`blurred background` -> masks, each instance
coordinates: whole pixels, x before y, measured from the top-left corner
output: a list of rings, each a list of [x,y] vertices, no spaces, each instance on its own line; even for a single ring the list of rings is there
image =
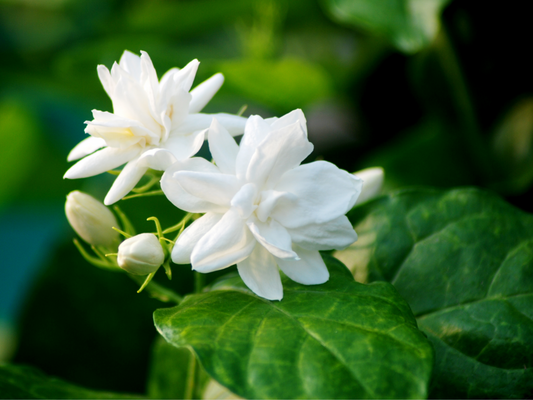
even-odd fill
[[[533,173],[533,63],[530,57],[531,25],[525,2],[483,2],[460,0],[254,0],[0,0],[0,169],[0,360],[35,365],[50,374],[91,388],[144,393],[152,342],[156,335],[150,314],[162,304],[135,293],[136,286],[121,275],[98,270],[85,262],[71,243],[74,234],[63,214],[66,193],[77,188],[102,200],[114,177],[105,175],[70,182],[61,178],[69,166],[65,158],[72,147],[84,138],[84,121],[92,119],[91,109],[112,111],[111,104],[98,79],[95,66],[103,64],[110,68],[126,49],[138,54],[141,49],[149,53],[159,76],[174,66],[182,67],[196,57],[200,62],[196,85],[218,71],[225,75],[225,85],[203,111],[236,113],[245,103],[248,107],[243,115],[279,116],[301,107],[307,118],[310,139],[316,147],[311,159],[324,158],[351,172],[374,165],[386,168],[385,192],[414,184],[444,188],[473,185],[495,191],[524,211],[533,211],[532,193]],[[134,220],[139,231],[154,230],[145,220],[155,212],[166,227],[176,222],[180,214],[162,198],[126,200],[120,205]],[[192,275],[187,267],[175,267],[175,279],[169,284],[182,293],[190,291]]]

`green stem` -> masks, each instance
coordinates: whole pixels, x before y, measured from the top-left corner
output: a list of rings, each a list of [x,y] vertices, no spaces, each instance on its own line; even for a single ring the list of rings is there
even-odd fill
[[[93,256],[89,254],[78,240],[74,238],[73,242],[84,259],[91,264],[97,267],[117,272],[122,270],[117,266],[104,257],[103,260],[99,258]]]
[[[142,193],[135,194],[123,197],[122,200],[126,200],[135,198],[144,197],[156,196],[160,195],[164,195],[164,194],[162,190],[154,190],[154,191]]]
[[[162,286],[155,282],[151,281],[147,285],[144,290],[149,293],[150,296],[159,300],[163,302],[173,302],[178,304],[184,299],[173,291]],[[141,285],[145,282],[146,278],[145,277],[128,274],[128,276],[136,282]]]
[[[205,285],[205,274],[199,273],[198,271],[194,271],[194,279],[195,293],[201,293]]]
[[[193,399],[196,377],[196,356],[194,352],[190,351],[191,355],[189,362],[187,379],[185,391],[184,395],[184,399]]]
[[[164,230],[162,234],[166,234],[174,232],[178,230],[180,231],[176,237],[176,239],[177,239],[183,230],[188,221],[191,219],[194,214],[192,213],[187,213],[181,221],[177,224]]]
[[[158,182],[159,182],[160,178],[159,176],[153,175],[152,176],[149,181],[149,182],[142,186],[137,188],[132,189],[132,192],[137,194],[146,192]]]
[[[134,236],[136,233],[135,229],[130,221],[124,212],[120,209],[118,205],[115,205],[114,208],[115,211],[121,221],[124,231],[131,236]]]
[[[472,99],[458,58],[445,28],[443,24],[440,33],[436,41],[435,40],[437,55],[443,68],[443,71],[448,81],[452,97],[456,106],[456,111],[461,125],[465,143],[473,160],[479,176],[485,181],[494,174],[493,167],[485,141],[482,136]]]

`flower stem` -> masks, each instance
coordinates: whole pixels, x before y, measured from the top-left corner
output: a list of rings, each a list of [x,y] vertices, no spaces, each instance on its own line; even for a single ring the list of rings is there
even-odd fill
[[[163,302],[172,302],[178,304],[184,299],[173,291],[162,286],[155,282],[151,281],[145,286],[144,291],[148,292],[150,296],[159,300]],[[143,284],[146,279],[145,277],[128,274],[129,277],[139,284]]]
[[[126,215],[118,206],[119,205],[114,205],[114,209],[116,213],[119,217],[121,221],[123,230],[128,234],[130,235],[130,237],[135,235],[136,233],[135,229],[133,225]]]
[[[188,369],[185,392],[184,393],[184,399],[193,399],[196,377],[196,355],[191,351]]]
[[[442,25],[440,33],[435,43],[436,52],[443,69],[446,78],[449,84],[450,91],[455,103],[456,107],[457,116],[462,127],[462,132],[465,144],[477,169],[477,173],[480,178],[485,181],[494,173],[488,150],[480,129],[476,114],[474,105],[458,58],[444,25]]]
[[[176,237],[176,240],[184,229],[187,222],[191,219],[194,214],[192,213],[187,213],[181,221],[177,224],[164,230],[162,234],[166,234],[174,232],[178,230],[180,231]]]
[[[161,177],[156,175],[152,175],[148,183],[140,187],[135,187],[137,188],[132,189],[132,192],[138,194],[146,192],[154,186],[161,178]]]
[[[205,285],[205,275],[197,271],[194,271],[194,279],[195,293],[201,293]]]
[[[122,200],[126,200],[136,198],[143,197],[156,196],[160,195],[164,195],[163,191],[161,190],[156,190],[148,192],[140,193],[139,193],[123,197]]]

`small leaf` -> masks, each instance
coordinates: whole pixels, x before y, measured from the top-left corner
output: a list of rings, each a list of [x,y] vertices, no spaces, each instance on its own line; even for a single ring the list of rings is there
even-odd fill
[[[157,310],[154,315],[156,327],[166,340],[178,347],[190,346],[197,355],[208,373],[232,392],[246,398],[418,398],[425,397],[433,360],[432,349],[423,334],[417,329],[415,321],[406,303],[387,282],[365,285],[355,282],[346,268],[338,261],[329,257],[325,260],[330,272],[330,280],[323,285],[309,286],[301,285],[283,277],[284,297],[281,302],[271,302],[256,296],[249,291],[238,277],[224,281],[213,291],[189,296],[177,307]]]
[[[440,13],[451,0],[391,0],[385,1],[363,0],[323,0],[326,8],[333,17],[340,22],[347,23],[368,31],[376,35],[384,36],[399,50],[406,53],[413,53],[418,51],[430,44],[440,28]]]
[[[436,362],[430,395],[447,397],[529,397],[533,390],[533,241],[533,217],[509,205],[493,194],[475,189],[460,189],[448,191],[424,190],[399,191],[355,208],[348,214],[360,236],[359,241],[346,250],[336,254],[348,264],[359,280],[370,282],[380,280],[392,282],[402,296],[408,301],[421,329],[427,333],[436,350]]]
[[[8,399],[88,399],[119,399],[144,398],[140,395],[96,391],[80,387],[46,375],[39,370],[31,367],[10,365],[2,365],[0,368],[0,397]]]

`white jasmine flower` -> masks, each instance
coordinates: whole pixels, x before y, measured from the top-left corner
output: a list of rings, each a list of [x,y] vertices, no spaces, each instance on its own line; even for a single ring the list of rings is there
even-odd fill
[[[115,63],[110,71],[103,65],[98,65],[98,75],[103,86],[113,103],[114,113],[93,110],[93,120],[86,122],[87,126],[85,130],[91,136],[78,144],[68,156],[69,162],[85,157],[66,172],[65,178],[73,179],[93,176],[127,163],[112,186],[104,201],[108,205],[120,200],[136,185],[148,168],[164,170],[176,160],[184,160],[194,155],[200,148],[204,140],[205,131],[210,125],[213,115],[199,113],[219,89],[224,81],[222,74],[215,75],[198,86],[189,93],[199,64],[198,60],[193,60],[183,69],[172,68],[159,80],[148,53],[142,52],[140,57],[125,51],[119,63]],[[242,134],[246,120],[241,117],[222,113],[214,114],[233,135]]]
[[[113,244],[118,243],[119,235],[112,227],[118,227],[117,221],[113,213],[99,201],[93,197],[85,193],[78,191],[74,191],[68,194],[65,206],[65,213],[70,224],[79,236],[86,242],[92,245],[97,246],[111,247]]]
[[[194,270],[206,273],[222,269],[236,263],[242,280],[257,295],[272,300],[281,300],[283,293],[278,267],[290,278],[302,284],[320,284],[329,280],[329,273],[318,251],[344,248],[356,240],[357,236],[345,214],[355,204],[363,183],[360,179],[328,162],[322,161],[299,165],[314,149],[307,137],[306,120],[301,110],[296,110],[277,120],[264,120],[258,116],[251,116],[246,123],[245,132],[239,147],[227,131],[215,119],[209,129],[208,140],[215,165],[202,158],[193,158],[176,163],[165,172],[161,182],[163,190],[169,200],[178,207],[190,212],[206,213],[187,228],[177,240],[171,255],[175,263],[191,263]]]
[[[143,233],[124,240],[119,246],[117,260],[119,267],[132,274],[139,275],[146,275],[156,271],[163,263],[165,258],[163,249],[159,240],[154,234],[148,233]]]
[[[371,167],[355,172],[354,175],[359,178],[363,181],[363,185],[361,193],[357,200],[356,204],[360,204],[377,196],[378,196],[381,191],[383,185],[384,177],[384,172],[383,168],[379,167]]]

